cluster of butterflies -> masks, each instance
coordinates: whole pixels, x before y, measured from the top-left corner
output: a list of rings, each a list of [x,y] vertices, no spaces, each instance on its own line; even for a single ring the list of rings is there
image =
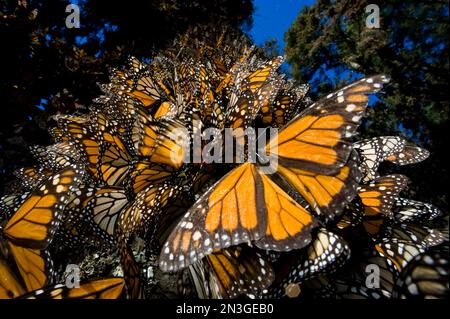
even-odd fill
[[[400,193],[409,183],[407,176],[396,174],[379,176],[379,167],[384,161],[399,165],[413,164],[428,158],[428,152],[400,137],[389,136],[355,141],[356,131],[363,118],[370,94],[376,93],[388,79],[381,75],[361,79],[313,103],[306,96],[309,87],[295,84],[278,71],[283,58],[268,59],[243,38],[226,33],[199,40],[188,35],[177,40],[173,47],[146,63],[130,57],[127,67],[111,71],[110,84],[102,85],[103,95],[94,101],[87,114],[56,115],[50,132],[55,144],[31,148],[37,165],[15,171],[17,178],[0,202],[0,298],[148,298],[151,287],[133,247],[138,240],[145,243],[145,250],[156,262],[157,268],[176,279],[178,295],[201,298],[374,298],[445,297],[448,293],[448,219],[433,205],[401,197]],[[258,160],[251,161],[246,151],[243,163],[214,163],[185,161],[186,152],[199,152],[191,142],[181,141],[177,133],[180,129],[192,136],[206,128],[213,128],[222,134],[225,128],[244,129],[251,128],[278,128],[278,133],[267,142],[264,151],[269,158],[276,158],[275,172],[269,174]],[[55,268],[52,260],[63,248],[78,251],[83,259],[83,247],[88,244],[101,251],[106,247],[118,251],[123,277],[99,274],[100,278],[89,278],[74,289],[64,285],[65,274]],[[245,146],[248,141],[245,136],[238,136],[235,142]]]

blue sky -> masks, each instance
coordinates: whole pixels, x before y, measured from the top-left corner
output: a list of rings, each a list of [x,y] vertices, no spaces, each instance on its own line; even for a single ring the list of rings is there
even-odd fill
[[[309,6],[313,4],[316,0],[254,0],[255,11],[253,17],[254,20],[252,29],[249,31],[256,44],[261,45],[267,40],[276,38],[281,48],[285,46],[283,39],[285,33],[298,15],[301,10],[305,5]]]

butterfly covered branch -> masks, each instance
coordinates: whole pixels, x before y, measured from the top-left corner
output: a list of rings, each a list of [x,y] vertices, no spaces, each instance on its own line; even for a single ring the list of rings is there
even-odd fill
[[[448,233],[441,211],[432,205],[400,196],[410,179],[400,174],[380,175],[379,164],[409,165],[425,160],[430,153],[401,137],[389,136],[358,141],[357,130],[364,118],[370,95],[378,93],[390,80],[381,74],[362,78],[314,102],[307,97],[308,86],[295,83],[279,71],[283,57],[268,58],[245,38],[228,33],[191,38],[188,33],[148,63],[132,58],[126,66],[111,71],[110,82],[101,86],[103,94],[94,101],[86,114],[54,115],[54,126],[50,130],[54,143],[48,146],[36,146],[31,149],[37,164],[16,171],[17,181],[1,199],[0,298],[151,298],[156,286],[164,292],[163,282],[148,273],[166,274],[176,282],[176,296],[200,298],[359,298],[384,298],[433,295],[438,297],[448,290],[448,263],[441,260],[441,251],[448,246]],[[121,270],[84,278],[78,288],[64,286],[64,252],[73,251],[81,264],[89,257],[86,247],[96,255],[107,255]],[[444,288],[432,290],[410,289],[416,282],[414,268],[424,269],[423,258],[430,259],[444,269],[431,279]],[[379,287],[367,286],[366,265],[375,265],[379,271]]]

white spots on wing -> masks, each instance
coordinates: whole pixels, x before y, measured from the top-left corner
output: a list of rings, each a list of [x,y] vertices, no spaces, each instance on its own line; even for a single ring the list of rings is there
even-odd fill
[[[356,107],[356,105],[354,104],[348,104],[345,109],[347,112],[352,112]]]
[[[356,115],[352,117],[352,121],[355,122],[355,123],[360,121],[361,117],[362,116],[356,116]]]
[[[192,238],[193,238],[194,241],[198,241],[202,236],[201,232],[199,231],[195,231]]]

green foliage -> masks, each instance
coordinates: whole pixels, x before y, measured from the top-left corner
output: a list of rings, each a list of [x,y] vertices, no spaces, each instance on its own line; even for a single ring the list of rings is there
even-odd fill
[[[370,29],[366,27],[366,16],[365,9],[368,4],[377,2],[364,0],[342,1],[318,0],[314,5],[303,10],[285,35],[287,60],[291,64],[293,77],[304,82],[310,82],[315,94],[328,92],[350,80],[357,75],[368,75],[382,73],[391,77],[391,83],[370,110],[368,120],[362,134],[367,136],[403,134],[430,150],[432,154],[428,160],[413,167],[400,168],[400,171],[410,174],[414,182],[421,191],[418,195],[423,199],[434,201],[443,208],[448,208],[447,190],[449,185],[448,172],[447,131],[449,106],[448,97],[448,75],[449,67],[448,44],[448,1],[407,1],[393,0],[379,3],[381,23],[380,29]]]
[[[213,24],[216,28],[227,27],[238,29],[250,26],[253,7],[252,0],[227,1],[223,0],[195,1],[171,0],[143,1],[133,0],[125,1],[89,0],[79,1],[81,10],[79,29],[65,27],[65,19],[70,14],[65,11],[69,1],[33,0],[10,1],[0,0],[0,43],[2,43],[2,57],[0,64],[0,97],[2,113],[0,117],[0,194],[3,185],[15,168],[29,164],[31,160],[27,146],[38,144],[48,144],[48,136],[46,130],[49,116],[59,113],[84,112],[92,99],[100,94],[97,83],[108,83],[109,68],[121,65],[130,54],[141,58],[151,58],[156,51],[171,44],[174,38],[191,27]],[[40,109],[41,99],[45,102]]]

